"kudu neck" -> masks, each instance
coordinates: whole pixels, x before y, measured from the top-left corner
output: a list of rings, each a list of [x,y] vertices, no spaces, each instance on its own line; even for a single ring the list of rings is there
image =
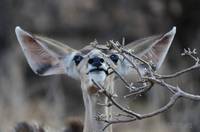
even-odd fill
[[[107,104],[108,104],[108,100],[105,95],[101,94],[103,93],[98,93],[98,89],[95,85],[89,86],[82,82],[81,83],[83,94],[84,103],[85,109],[85,114],[84,131],[82,132],[101,132],[105,126],[106,125],[105,122],[99,121],[98,121],[96,117],[100,114],[108,116],[109,112],[110,114],[109,108],[104,105]],[[111,80],[107,80],[106,82],[103,86],[110,91],[112,91],[113,83]],[[110,129],[107,129],[103,132],[112,132],[112,128],[108,128]],[[107,82],[108,81],[109,81],[109,83]],[[107,118],[106,116],[105,118]]]

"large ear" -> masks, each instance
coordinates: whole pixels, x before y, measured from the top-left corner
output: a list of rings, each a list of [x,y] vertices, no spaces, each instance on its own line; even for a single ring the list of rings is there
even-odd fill
[[[146,61],[150,62],[154,64],[156,69],[157,69],[160,67],[164,60],[169,49],[176,32],[176,27],[173,27],[172,30],[167,33],[163,35],[161,35],[153,36],[138,40],[131,43],[126,46],[127,49],[132,49],[135,54],[139,57],[145,60]]]
[[[64,58],[67,55],[71,53],[75,50],[61,43],[51,39],[30,34],[18,27],[17,26],[15,30],[17,38],[21,46],[27,60],[30,66],[35,73],[41,75],[45,76],[46,75],[59,74],[63,74],[65,73]]]

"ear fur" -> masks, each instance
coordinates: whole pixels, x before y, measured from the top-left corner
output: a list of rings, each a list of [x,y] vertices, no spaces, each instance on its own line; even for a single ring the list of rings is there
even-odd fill
[[[131,43],[126,46],[127,49],[132,49],[137,56],[145,60],[146,61],[150,62],[154,64],[156,69],[160,68],[160,67],[163,62],[170,47],[173,39],[175,35],[176,31],[176,27],[173,27],[172,30],[167,33],[163,35],[161,35],[153,36],[138,40]]]
[[[19,27],[16,27],[15,30],[17,38],[21,46],[27,60],[30,66],[35,73],[43,76],[57,74],[64,74],[65,72],[65,68],[64,59],[67,55],[71,54],[75,50],[71,48],[66,45],[52,39],[47,38],[39,36],[33,35],[23,30]]]

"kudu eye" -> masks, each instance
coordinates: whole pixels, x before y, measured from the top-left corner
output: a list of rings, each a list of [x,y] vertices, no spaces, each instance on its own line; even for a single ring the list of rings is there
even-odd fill
[[[119,56],[115,54],[112,54],[110,57],[111,60],[116,64],[118,62],[119,58]]]
[[[80,55],[75,55],[73,59],[76,65],[77,65],[82,61],[83,57]]]

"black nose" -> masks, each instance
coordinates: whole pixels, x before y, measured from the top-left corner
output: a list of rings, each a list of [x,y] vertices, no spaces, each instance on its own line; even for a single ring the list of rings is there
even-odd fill
[[[90,58],[88,61],[88,63],[92,65],[92,66],[99,67],[101,66],[104,61],[104,59],[99,57],[92,57],[94,58]]]

